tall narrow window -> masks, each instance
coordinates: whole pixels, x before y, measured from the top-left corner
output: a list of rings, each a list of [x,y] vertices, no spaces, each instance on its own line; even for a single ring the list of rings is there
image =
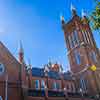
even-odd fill
[[[68,38],[70,46],[70,48],[73,48],[72,37],[73,36],[69,35]]]
[[[84,31],[82,29],[83,38],[85,43],[87,43],[86,37]]]
[[[82,76],[80,79],[80,87],[85,93],[87,90],[87,82]]]
[[[83,83],[84,91],[88,90],[87,89],[87,81],[85,80],[83,80]]]
[[[32,80],[32,87],[35,87],[35,82],[36,81]]]
[[[66,86],[68,90],[70,89],[69,84],[66,85],[68,86]]]
[[[45,87],[45,81],[43,79],[41,82],[41,89],[43,89],[44,91]]]
[[[84,89],[83,84],[83,79],[81,77],[80,82],[80,88],[83,90]]]
[[[66,44],[68,44],[68,36],[66,36],[65,39],[66,40]]]
[[[67,35],[65,39],[66,41],[67,47],[69,50],[70,46],[69,48],[70,43],[68,39],[68,37]]]
[[[95,52],[91,51],[93,52],[90,52],[90,58],[93,60],[91,61],[97,62],[97,60]]]
[[[75,39],[73,31],[71,34],[71,37],[72,49],[75,45]]]
[[[92,46],[93,44],[93,43],[91,35],[89,31],[88,30],[89,39]]]
[[[83,37],[85,42],[86,43],[90,44],[89,34],[86,30],[84,31],[82,30]]]
[[[74,48],[75,44],[75,38],[74,33],[73,31],[71,35],[72,41],[72,45]]]
[[[60,89],[60,86],[58,82],[56,85],[57,90],[58,89]]]
[[[85,31],[86,36],[87,40],[87,43],[90,44],[89,37],[89,35],[87,31]]]
[[[84,31],[82,30],[83,35],[85,43],[89,43],[89,38],[85,29]]]
[[[75,58],[75,60],[78,65],[81,64],[81,59],[80,54],[76,51],[74,52]]]
[[[70,48],[73,48],[77,43],[78,45],[79,41],[78,34],[76,30],[74,30],[68,37],[69,45],[70,43]]]
[[[40,85],[39,80],[35,80],[35,88],[38,89],[40,88]]]
[[[73,93],[74,88],[73,90],[73,85],[71,83],[71,90]]]
[[[76,30],[73,32],[74,42],[76,44],[80,43],[79,42],[78,34]]]
[[[56,87],[56,83],[55,81],[52,85],[52,89],[58,89]]]

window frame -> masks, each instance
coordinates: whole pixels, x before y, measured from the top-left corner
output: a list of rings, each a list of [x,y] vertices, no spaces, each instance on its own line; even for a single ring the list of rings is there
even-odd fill
[[[45,88],[45,81],[43,80],[41,80],[41,89],[44,90]],[[43,87],[42,88],[42,86],[43,86]]]
[[[40,80],[35,80],[35,89],[39,90],[40,88]]]
[[[75,50],[74,52],[75,60],[76,64],[79,65],[81,64],[81,56],[79,52]]]
[[[90,57],[93,62],[97,63],[97,57],[95,52],[93,51],[91,52],[90,53]]]

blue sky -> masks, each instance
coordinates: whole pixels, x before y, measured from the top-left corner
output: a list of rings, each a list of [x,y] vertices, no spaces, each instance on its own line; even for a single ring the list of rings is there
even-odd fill
[[[85,9],[89,14],[92,9],[93,9],[94,5],[94,0],[0,0],[0,40],[5,44],[15,57],[18,57],[19,43],[20,39],[22,41],[25,55],[25,60],[27,63],[30,58],[33,67],[41,67],[41,65],[46,64],[48,61],[48,59],[52,59],[50,60],[54,62],[58,61],[58,62],[63,64],[64,66],[64,70],[70,69],[69,68],[68,59],[66,55],[67,50],[65,44],[64,40],[64,36],[63,32],[61,28],[60,17],[60,15],[64,15],[64,16],[67,22],[71,17],[70,4],[73,3],[77,10],[77,12],[81,17],[81,9]],[[95,34],[94,36],[96,40],[98,46],[100,47],[99,42],[100,44],[100,37],[98,37],[98,34]]]

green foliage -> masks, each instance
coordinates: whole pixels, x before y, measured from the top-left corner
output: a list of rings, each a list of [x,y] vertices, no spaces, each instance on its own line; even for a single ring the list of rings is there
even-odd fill
[[[90,18],[92,22],[92,26],[93,30],[100,30],[100,1],[99,0],[95,0],[96,4],[95,9],[93,10]]]

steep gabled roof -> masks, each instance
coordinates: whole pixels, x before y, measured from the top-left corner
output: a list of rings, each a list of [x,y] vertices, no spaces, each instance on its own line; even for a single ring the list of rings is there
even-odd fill
[[[4,57],[2,58],[4,58],[10,62],[13,61],[15,63],[21,64],[18,62],[18,61],[11,53],[8,49],[8,47],[7,49],[1,41],[0,42],[0,55]]]
[[[9,78],[9,82],[10,81],[16,82],[16,80],[19,80],[19,69],[21,66],[21,65],[17,60],[10,52],[4,45],[1,41],[0,44],[0,63],[3,63],[5,67],[5,72],[7,72]],[[2,77],[6,75],[4,73]],[[4,80],[5,80],[5,79],[4,78]]]

